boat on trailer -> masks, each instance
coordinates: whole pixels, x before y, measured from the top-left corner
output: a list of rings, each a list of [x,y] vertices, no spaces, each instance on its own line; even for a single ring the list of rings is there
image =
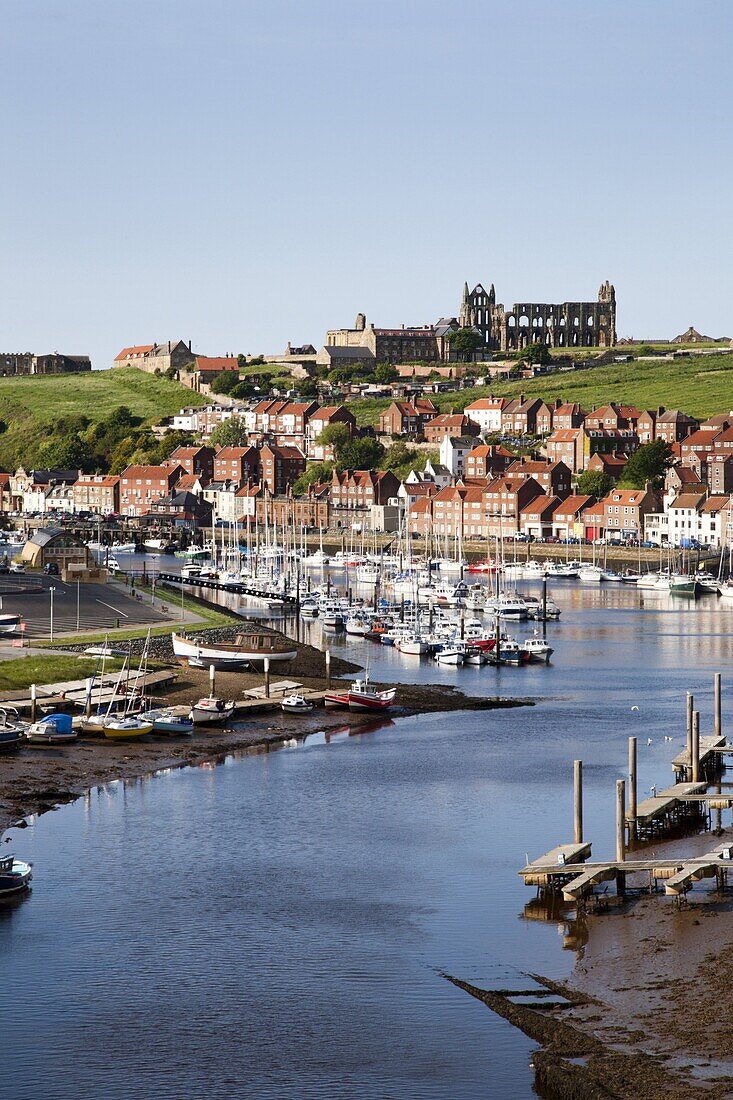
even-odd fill
[[[174,654],[181,663],[190,663],[192,658],[198,663],[195,667],[214,665],[215,669],[233,669],[245,667],[262,667],[265,657],[269,658],[271,666],[284,664],[295,659],[298,652],[297,647],[287,641],[281,642],[274,636],[262,633],[238,633],[233,643],[208,643],[203,639],[191,638],[173,632],[172,641]]]

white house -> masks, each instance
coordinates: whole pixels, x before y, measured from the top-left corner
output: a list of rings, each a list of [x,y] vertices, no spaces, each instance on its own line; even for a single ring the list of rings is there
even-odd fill
[[[453,477],[462,476],[465,470],[465,461],[466,457],[476,444],[476,439],[471,437],[463,437],[453,438],[445,436],[440,445],[440,461],[450,472]]]
[[[480,427],[482,434],[500,433],[502,429],[502,412],[508,399],[489,396],[488,398],[479,398],[465,408],[465,414]]]

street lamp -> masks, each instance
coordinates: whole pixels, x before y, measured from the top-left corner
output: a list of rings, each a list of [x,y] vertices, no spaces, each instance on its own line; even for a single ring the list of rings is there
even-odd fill
[[[54,597],[55,587],[51,586],[49,590],[50,598],[50,642],[53,642],[54,618]]]

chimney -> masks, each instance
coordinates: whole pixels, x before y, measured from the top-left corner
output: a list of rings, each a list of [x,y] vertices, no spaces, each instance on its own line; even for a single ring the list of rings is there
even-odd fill
[[[188,344],[188,350],[191,351],[191,348],[192,344],[191,339],[189,339]]]

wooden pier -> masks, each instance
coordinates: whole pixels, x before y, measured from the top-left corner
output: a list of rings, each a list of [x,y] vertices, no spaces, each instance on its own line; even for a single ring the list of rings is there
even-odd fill
[[[574,842],[556,846],[519,869],[525,885],[536,887],[539,892],[561,896],[566,902],[583,902],[602,883],[615,881],[617,894],[624,895],[628,875],[646,874],[650,893],[659,892],[660,881],[667,896],[683,897],[698,881],[715,877],[718,890],[727,888],[729,872],[733,866],[733,843],[722,843],[703,855],[665,859],[627,859],[627,844],[634,842],[660,838],[681,825],[698,825],[716,811],[720,829],[720,811],[733,808],[733,791],[723,792],[718,781],[715,789],[709,789],[726,765],[726,756],[733,754],[733,747],[722,733],[721,706],[721,676],[715,675],[714,734],[700,736],[700,714],[695,710],[693,696],[688,693],[686,710],[687,746],[672,761],[676,783],[659,791],[653,788],[651,796],[637,803],[637,738],[629,737],[628,780],[618,779],[616,785],[616,859],[591,863],[591,844],[583,839],[583,761],[574,761]]]

